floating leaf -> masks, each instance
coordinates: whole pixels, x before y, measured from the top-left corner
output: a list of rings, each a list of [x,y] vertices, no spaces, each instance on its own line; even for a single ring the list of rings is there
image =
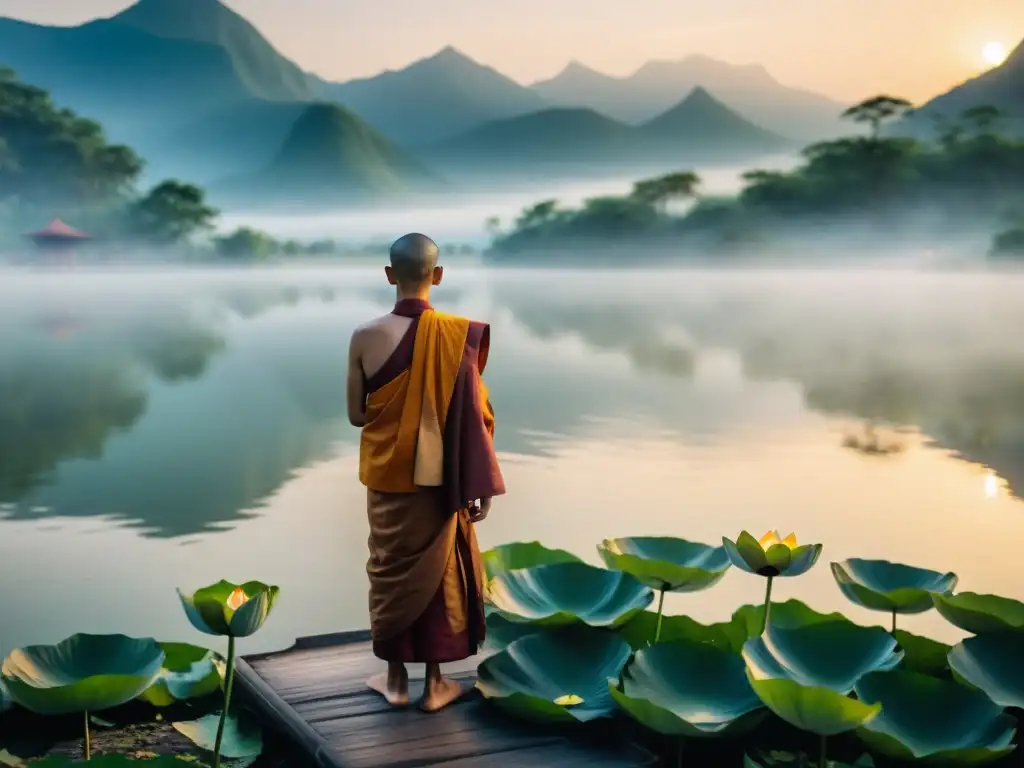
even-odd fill
[[[245,758],[257,756],[262,752],[262,737],[260,729],[254,724],[245,719],[240,719],[230,712],[225,721],[225,726],[221,749],[221,756],[229,758]],[[196,720],[172,723],[174,728],[188,738],[201,749],[209,752],[213,751],[221,713],[212,713]]]
[[[959,578],[952,572],[943,573],[884,560],[870,560],[853,558],[831,564],[833,576],[843,594],[854,603],[868,609],[900,614],[913,614],[925,612],[933,607],[932,595],[952,592]]]
[[[755,679],[748,670],[748,678],[752,688],[765,705],[783,720],[802,730],[822,736],[831,736],[853,730],[875,718],[881,710],[881,706],[867,704],[839,693],[829,688],[802,685],[789,679]]]
[[[936,594],[931,597],[937,611],[948,621],[964,631],[974,634],[1020,630],[1024,630],[1024,603],[1009,598],[993,595],[963,592],[955,594]]]
[[[580,558],[573,554],[564,550],[546,548],[539,541],[531,542],[515,542],[499,546],[486,551],[481,555],[488,580],[503,572],[525,568],[531,568],[536,566],[570,562],[583,562]]]
[[[692,737],[720,737],[745,732],[757,724],[767,712],[749,684],[742,660],[730,652],[705,643],[688,640],[679,640],[639,650],[623,672],[621,688],[615,680],[608,680],[610,694],[617,704],[633,718],[650,729],[666,735]]]
[[[539,566],[499,573],[489,584],[491,602],[496,612],[511,622],[531,622],[541,625],[562,625],[580,622],[596,627],[614,627],[624,623],[652,602],[654,593],[631,576],[619,571],[610,571],[585,564],[570,562]]]
[[[597,548],[607,567],[631,574],[643,584],[653,589],[677,592],[690,592],[706,589],[719,582],[732,565],[723,546],[716,547],[672,537],[634,537],[630,538],[607,539]]]
[[[858,730],[858,735],[872,750],[899,759],[925,759],[932,764],[973,765],[998,759],[1012,752],[1016,721],[981,692],[958,684],[903,670],[870,673],[857,682],[856,695],[864,702],[881,706],[882,712],[878,717]]]
[[[134,638],[119,634],[111,635],[77,634],[54,646],[31,646],[13,651],[2,664],[2,678],[12,698],[20,705],[36,713],[50,715],[87,711],[100,711],[121,705],[134,698],[151,685],[158,673],[164,660],[164,653],[153,639]]]
[[[749,755],[744,755],[744,768],[805,768],[809,766],[818,764],[816,760],[809,760],[805,755],[798,753],[775,751],[764,753],[758,753],[753,757]],[[834,760],[826,760],[827,768],[875,768],[874,762],[869,755],[865,754],[852,763],[847,763]]]
[[[663,616],[659,644],[681,640],[687,640],[709,644],[738,654],[747,637],[740,628],[731,622],[705,625],[683,615],[678,616]],[[658,620],[657,613],[645,611],[637,614],[618,630],[619,634],[635,651],[649,646],[654,635]]]
[[[216,655],[213,651],[186,643],[161,643],[160,647],[165,652],[165,659],[155,682],[138,697],[157,707],[167,707],[178,701],[202,697],[220,690],[221,676],[215,664]]]
[[[965,639],[948,653],[949,665],[955,673],[969,684],[981,690],[995,703],[1004,707],[1024,708],[1024,636],[1017,632],[1004,632],[979,635]]]
[[[616,634],[581,626],[571,626],[521,638],[479,664],[477,687],[485,697],[513,714],[527,719],[558,722],[587,721],[610,715],[614,706],[607,689],[607,678],[617,678],[630,655],[630,647]]]

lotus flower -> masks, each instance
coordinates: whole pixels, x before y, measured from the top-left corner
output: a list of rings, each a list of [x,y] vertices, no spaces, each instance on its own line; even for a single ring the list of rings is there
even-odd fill
[[[938,613],[951,623],[964,631],[978,635],[987,633],[1024,630],[1024,603],[1005,597],[967,592],[954,594],[932,593],[931,599]]]
[[[653,636],[653,642],[659,642],[665,592],[689,592],[707,589],[720,581],[731,565],[724,547],[716,547],[671,537],[635,537],[604,540],[598,548],[599,553],[607,566],[630,574],[643,584],[659,591],[658,619]]]
[[[818,561],[822,548],[821,544],[799,546],[794,533],[782,538],[777,530],[768,531],[759,541],[746,531],[742,531],[735,542],[723,536],[723,545],[732,564],[744,571],[766,577],[765,612],[762,632],[768,626],[771,602],[771,593],[774,576],[792,577],[804,574]]]
[[[873,750],[901,760],[922,759],[932,764],[947,765],[979,764],[1001,758],[1013,750],[1016,721],[983,693],[958,684],[903,670],[870,673],[857,682],[856,693],[861,701],[881,706],[882,714],[858,730],[858,736]]]
[[[13,651],[4,661],[2,667],[2,680],[13,701],[34,712],[49,715],[83,712],[85,725],[85,755],[90,758],[89,713],[112,708],[132,700],[148,688],[159,675],[165,656],[159,645],[151,638],[134,638],[119,634],[109,635],[77,634],[54,646],[31,646]]]
[[[223,735],[230,704],[235,670],[235,638],[252,635],[261,628],[269,616],[278,596],[279,588],[255,581],[237,585],[223,580],[215,584],[200,589],[191,595],[185,595],[179,588],[178,593],[187,617],[194,627],[205,634],[228,636],[228,650],[226,664],[224,691],[224,705],[217,731],[214,749],[213,768],[219,768]]]
[[[758,723],[767,712],[748,682],[742,660],[732,653],[701,642],[685,640],[660,643],[638,651],[623,673],[620,688],[615,680],[608,681],[611,696],[621,708],[637,721],[654,731],[671,736],[700,737],[722,737],[744,732]]]
[[[854,558],[830,564],[834,578],[843,594],[852,602],[868,609],[892,613],[892,630],[896,631],[896,615],[921,613],[933,608],[932,594],[950,593],[957,584],[958,576],[953,572],[942,573],[883,560],[869,560]]]
[[[481,663],[478,668],[477,687],[484,697],[517,716],[532,720],[562,722],[584,722],[610,715],[614,707],[607,688],[607,678],[617,678],[630,655],[629,645],[615,634],[579,625],[575,625],[523,637]]]

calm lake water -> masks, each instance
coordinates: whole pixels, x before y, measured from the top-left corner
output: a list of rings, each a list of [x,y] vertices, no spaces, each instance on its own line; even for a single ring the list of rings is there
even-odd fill
[[[961,574],[960,589],[1024,597],[1024,352],[1024,276],[883,271],[641,272],[503,271],[451,266],[434,304],[492,323],[492,351],[486,376],[497,415],[497,442],[509,490],[479,529],[482,545],[538,539],[598,562],[594,545],[607,536],[669,534],[711,543],[746,528],[758,535],[770,527],[825,546],[821,562],[807,576],[777,583],[776,599],[796,598],[868,623],[887,619],[847,604],[832,581],[827,562],[853,556],[886,558]],[[279,607],[263,632],[244,643],[246,653],[283,647],[297,636],[366,627],[364,490],[356,478],[358,432],[345,419],[344,379],[348,334],[357,323],[388,310],[393,299],[379,269],[314,269],[289,271],[3,272],[0,278],[0,648],[55,642],[76,631],[112,632],[205,642],[186,622],[174,591],[224,579],[277,582],[284,589]],[[669,598],[668,607],[705,621],[722,619],[761,596],[762,580],[734,570],[711,591]],[[952,641],[956,632],[933,613],[900,620],[907,629]]]

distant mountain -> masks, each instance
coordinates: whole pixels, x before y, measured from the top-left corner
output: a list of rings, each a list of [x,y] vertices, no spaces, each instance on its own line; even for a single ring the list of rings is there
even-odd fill
[[[429,183],[437,184],[438,180],[413,158],[343,107],[333,103],[316,103],[306,107],[294,122],[281,148],[264,170],[254,174],[241,175],[210,187],[214,201],[228,200],[233,203],[252,206],[293,204],[305,207],[327,206],[341,202],[375,202],[421,190]]]
[[[548,105],[541,96],[491,68],[478,63],[452,47],[396,71],[387,71],[373,77],[336,84],[324,84],[322,89],[325,96],[341,102],[391,139],[405,146],[424,146],[466,131],[485,122],[514,117],[543,109]]]
[[[729,156],[737,153],[764,152],[778,152],[792,147],[793,142],[754,124],[732,110],[701,87],[697,87],[678,104],[660,115],[638,127],[637,132],[645,138],[680,154],[697,151],[706,156],[710,154]]]
[[[295,64],[277,51],[252,24],[218,0],[140,0],[135,4],[113,17],[112,21],[139,29],[157,36],[215,45],[224,50],[230,58],[235,73],[251,95],[268,100],[299,100],[315,97],[315,86],[310,77]]]
[[[626,125],[586,108],[555,108],[505,120],[493,121],[422,151],[421,156],[441,168],[459,172],[488,172],[498,169],[527,174],[535,173],[540,165],[548,170],[573,168],[574,172],[607,170],[611,167],[664,167],[667,163],[687,162],[691,163],[740,161],[789,148],[793,143],[758,127],[729,109],[703,89],[698,88],[667,112],[639,126]]]
[[[293,64],[276,52],[254,27],[217,0],[142,0],[118,15],[71,27],[47,26],[0,18],[0,63],[12,67],[22,79],[49,90],[57,102],[101,121],[114,139],[131,143],[145,154],[177,127],[207,112],[256,98],[297,101],[311,98],[314,90],[310,80]]]
[[[1022,41],[1006,60],[999,66],[961,84],[921,106],[910,118],[909,123],[922,129],[928,128],[934,117],[941,115],[948,119],[956,119],[964,110],[979,106],[994,106],[1002,110],[1011,118],[1010,123],[1019,135],[1024,135],[1024,41]]]
[[[549,103],[564,106],[585,106],[627,123],[641,123],[669,109],[696,87],[704,87],[727,105],[767,129],[784,135],[806,140],[835,134],[842,130],[839,115],[847,105],[809,91],[783,86],[760,65],[733,65],[702,56],[691,56],[678,61],[650,61],[628,77],[608,76],[574,61],[553,78],[529,86]]]

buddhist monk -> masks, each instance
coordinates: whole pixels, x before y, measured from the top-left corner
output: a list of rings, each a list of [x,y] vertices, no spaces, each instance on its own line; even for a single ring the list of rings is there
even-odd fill
[[[394,310],[357,328],[351,339],[348,365],[347,396],[350,423],[361,428],[359,478],[367,488],[367,510],[370,528],[368,565],[371,635],[375,655],[387,663],[387,671],[371,678],[367,684],[395,707],[409,704],[407,664],[425,664],[425,686],[420,708],[434,713],[456,700],[464,692],[458,682],[442,676],[440,665],[474,656],[484,638],[483,571],[474,526],[488,516],[492,498],[505,492],[493,445],[494,415],[482,377],[489,353],[489,325],[436,311],[430,304],[430,290],[442,281],[438,246],[423,234],[408,234],[393,243],[385,272],[388,282],[398,290]]]

